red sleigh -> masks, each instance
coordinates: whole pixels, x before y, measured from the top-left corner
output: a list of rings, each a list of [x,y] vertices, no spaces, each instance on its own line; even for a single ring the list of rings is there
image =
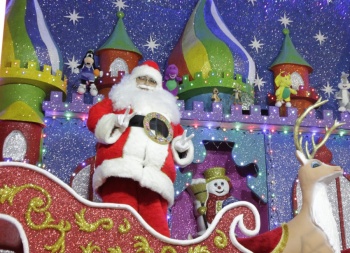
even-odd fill
[[[216,252],[220,249],[226,252],[242,252],[235,236],[236,229],[240,229],[242,233],[248,236],[256,235],[260,229],[260,219],[257,209],[251,204],[244,201],[232,204],[226,207],[218,214],[210,228],[200,237],[190,240],[176,240],[165,237],[153,230],[138,214],[135,210],[125,205],[97,203],[89,201],[80,196],[69,186],[48,172],[38,167],[24,163],[10,162],[0,162],[0,249],[12,250],[16,252],[148,252]]]

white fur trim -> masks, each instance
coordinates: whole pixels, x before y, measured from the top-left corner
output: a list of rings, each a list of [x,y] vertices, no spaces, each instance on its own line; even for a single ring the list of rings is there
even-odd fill
[[[194,148],[193,143],[194,142],[190,141],[190,146],[185,157],[184,158],[180,158],[179,154],[176,150],[175,147],[175,143],[181,139],[181,136],[176,136],[172,141],[171,145],[171,149],[173,153],[173,157],[176,164],[181,167],[184,167],[188,165],[193,161],[194,155]]]
[[[134,68],[131,74],[134,78],[141,76],[147,76],[145,75],[152,77],[157,83],[156,89],[162,89],[162,76],[160,72],[152,67],[146,65],[142,65]]]
[[[167,91],[163,89],[157,89],[145,91],[137,88],[135,78],[129,75],[125,75],[119,84],[113,86],[109,94],[109,98],[113,101],[113,110],[122,110],[130,106],[135,113],[141,115],[147,115],[148,113],[155,112],[159,113],[166,117],[168,120],[174,124],[179,124],[180,122],[181,114],[175,97]]]
[[[144,133],[144,129],[139,127],[131,127],[129,136],[123,148],[123,156],[121,157],[103,161],[96,169],[93,176],[93,187],[95,191],[105,182],[108,177],[114,176],[124,178],[130,178],[139,182],[141,186],[148,188],[160,194],[163,198],[167,200],[169,205],[172,205],[174,201],[174,191],[173,184],[169,177],[161,171],[165,160],[168,155],[168,145],[162,145],[154,142]]]
[[[174,201],[174,189],[173,184],[169,177],[165,174],[161,172],[159,172],[157,168],[148,167],[144,167],[143,176],[140,182],[140,185],[147,188],[152,190],[160,194],[163,198],[167,200],[168,204],[169,207],[173,205]]]
[[[98,141],[99,142],[105,144],[110,144],[116,142],[116,140],[120,137],[121,133],[119,129],[115,129],[116,115],[112,113],[103,116],[98,122],[95,129],[95,135]],[[113,129],[115,131],[112,133]]]
[[[141,186],[152,190],[160,194],[163,198],[167,200],[169,206],[173,205],[174,201],[174,191],[173,184],[168,176],[156,168],[148,167],[143,168],[141,164],[132,159],[122,158],[115,158],[117,159],[106,160],[99,166],[96,169],[93,176],[93,188],[95,191],[105,182],[107,178],[112,176],[124,178],[130,178],[134,180],[139,182]]]
[[[133,179],[137,181],[141,180],[143,169],[141,164],[132,159],[125,158],[121,157],[122,158],[117,158],[108,160],[104,160],[102,164],[96,168],[93,177],[93,189],[96,190],[105,182],[107,178],[112,176],[125,178],[129,178]]]

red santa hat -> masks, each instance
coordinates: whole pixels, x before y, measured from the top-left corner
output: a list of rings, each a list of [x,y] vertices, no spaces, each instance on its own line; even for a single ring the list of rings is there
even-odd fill
[[[161,89],[162,89],[162,75],[161,75],[159,67],[157,63],[151,60],[147,60],[138,66],[133,69],[131,75],[135,78],[142,76],[146,76],[146,75],[153,78],[157,83],[157,84],[156,88]]]

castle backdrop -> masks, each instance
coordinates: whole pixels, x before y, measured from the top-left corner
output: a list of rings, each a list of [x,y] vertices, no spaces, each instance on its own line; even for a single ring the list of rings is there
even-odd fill
[[[313,93],[314,98],[322,97],[330,101],[307,117],[302,128],[303,138],[310,141],[312,135],[321,137],[325,127],[330,127],[335,118],[346,123],[329,140],[326,145],[333,155],[332,163],[341,166],[346,173],[350,172],[348,155],[350,151],[349,133],[350,123],[348,112],[338,112],[338,102],[335,97],[342,72],[349,73],[350,39],[349,14],[350,4],[347,0],[285,1],[251,0],[223,1],[162,0],[122,0],[86,1],[16,0],[7,2],[8,7],[26,6],[27,13],[12,14],[12,19],[22,20],[26,27],[20,27],[21,22],[14,23],[4,33],[13,36],[7,42],[14,41],[15,47],[25,41],[23,48],[11,54],[4,44],[2,62],[0,104],[2,122],[15,121],[29,122],[14,113],[24,106],[10,108],[15,102],[25,101],[39,117],[29,121],[35,125],[34,130],[27,125],[20,126],[31,135],[39,133],[40,137],[33,145],[38,149],[39,158],[32,158],[38,166],[50,172],[69,184],[72,177],[87,159],[94,156],[96,143],[93,135],[85,128],[89,107],[103,97],[92,97],[88,94],[78,95],[76,91],[80,81],[77,68],[88,49],[101,50],[115,32],[125,32],[127,40],[142,58],[156,60],[164,72],[168,64],[181,58],[190,73],[183,73],[183,85],[199,85],[199,89],[187,94],[179,92],[179,106],[182,112],[182,124],[189,132],[195,134],[194,140],[196,153],[193,164],[184,170],[178,169],[178,178],[175,186],[178,201],[171,212],[174,217],[185,207],[188,215],[192,210],[189,198],[184,190],[193,178],[200,177],[203,170],[215,164],[208,154],[221,157],[226,150],[219,149],[222,143],[234,143],[230,151],[235,165],[227,165],[229,176],[234,179],[233,194],[237,199],[253,201],[262,215],[262,231],[272,229],[291,219],[294,213],[292,192],[298,169],[293,140],[293,126],[298,114],[297,108],[291,107],[282,112],[269,101],[268,96],[275,93],[273,63],[288,49],[301,61],[292,64],[307,67],[307,92]],[[34,67],[46,74],[44,65],[49,65],[56,80],[51,80],[48,85],[42,85],[33,75],[24,78],[41,91],[22,90],[23,72],[13,73],[13,78],[7,76],[6,68],[31,69],[30,64],[24,63],[31,58],[20,54],[15,61],[4,62],[22,50],[27,52],[29,43],[33,47],[38,60]],[[245,91],[254,97],[242,105],[233,105],[231,91],[227,87],[233,79],[245,85]],[[202,57],[204,53],[208,62],[214,58],[210,69],[203,68],[197,77],[196,63],[191,57]],[[258,172],[238,177],[235,168],[252,164],[256,164]],[[42,40],[40,28],[46,22],[47,34],[42,37],[52,40],[51,47],[41,50]],[[198,37],[197,43],[202,45],[199,49],[189,46],[184,38],[192,32]],[[218,86],[222,101],[217,103],[211,101],[211,89]],[[343,228],[346,246],[350,246],[349,218],[344,216],[347,227]],[[177,238],[185,239],[186,233],[173,225],[172,232]],[[215,52],[209,43],[226,44],[227,48]],[[55,50],[59,65],[55,68],[50,61]],[[231,65],[225,65],[226,49],[230,54]],[[344,193],[342,201],[345,210],[350,206]],[[213,74],[209,70],[228,73],[227,77]],[[20,80],[14,87],[7,90],[12,80]],[[216,148],[206,149],[205,143],[212,142]],[[29,36],[16,34],[15,27]],[[4,142],[8,134],[3,132],[0,139]],[[349,192],[349,185],[344,183],[344,192]],[[14,126],[2,125],[7,132]],[[181,55],[178,49],[179,45],[184,45]],[[209,87],[203,87],[206,79]]]

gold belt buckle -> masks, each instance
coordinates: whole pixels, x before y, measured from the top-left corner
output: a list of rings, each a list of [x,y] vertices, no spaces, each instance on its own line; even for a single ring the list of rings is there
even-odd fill
[[[165,145],[170,143],[172,141],[173,137],[173,130],[169,121],[162,115],[158,113],[155,112],[147,114],[144,118],[143,123],[143,127],[148,137],[153,141],[159,144]],[[165,137],[159,134],[154,133],[152,129],[151,128],[150,123],[152,119],[160,120],[161,121],[166,125],[168,132],[168,136]]]

